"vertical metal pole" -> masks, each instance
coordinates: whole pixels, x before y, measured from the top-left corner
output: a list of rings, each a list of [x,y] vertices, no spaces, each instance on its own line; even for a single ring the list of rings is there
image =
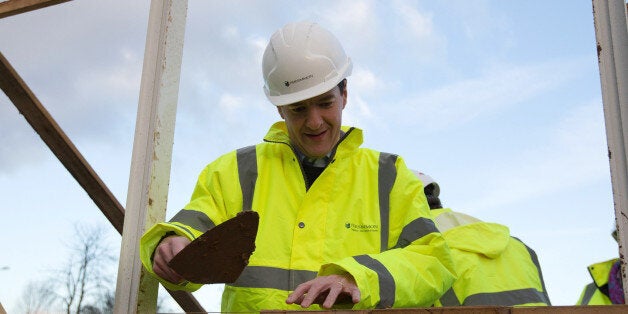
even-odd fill
[[[152,0],[150,9],[135,134],[123,231],[115,300],[114,313],[156,313],[158,282],[143,270],[139,257],[139,241],[146,228],[165,219],[176,111],[187,8],[187,0]]]
[[[593,10],[603,101],[608,147],[616,222],[618,233],[619,254],[621,261],[623,277],[623,287],[628,287],[626,260],[628,256],[628,128],[628,30],[625,0],[593,0]],[[628,289],[624,289],[624,295],[628,301]]]

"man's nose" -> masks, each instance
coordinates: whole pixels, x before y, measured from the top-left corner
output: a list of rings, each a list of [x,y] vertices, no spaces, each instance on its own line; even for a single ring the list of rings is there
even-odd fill
[[[310,129],[315,130],[319,129],[322,126],[323,122],[322,116],[320,111],[315,106],[311,106],[313,107],[309,108],[306,122],[306,126]]]

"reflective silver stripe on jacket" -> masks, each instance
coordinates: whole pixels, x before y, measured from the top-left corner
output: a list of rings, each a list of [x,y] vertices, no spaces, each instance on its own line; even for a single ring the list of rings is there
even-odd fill
[[[419,217],[404,227],[396,244],[393,248],[403,248],[418,239],[433,232],[439,232],[434,222],[430,219],[422,217]]]
[[[476,305],[514,306],[530,303],[545,303],[543,293],[533,288],[528,288],[526,289],[510,290],[506,291],[481,293],[473,294],[467,297],[461,304],[453,289],[449,289],[440,299],[441,304],[444,306],[458,306],[463,305],[467,306]]]
[[[389,220],[390,204],[390,193],[396,179],[397,174],[395,164],[397,159],[397,155],[381,152],[379,157],[378,178],[378,186],[379,200],[380,214],[381,234],[380,239],[381,243],[380,248],[381,253],[388,250]]]
[[[511,306],[530,303],[545,303],[545,295],[534,288],[528,288],[526,289],[513,290],[491,293],[482,293],[469,296],[464,300],[463,305],[486,305],[507,306]]]
[[[178,222],[184,224],[202,232],[205,232],[216,225],[211,221],[207,215],[199,211],[193,210],[181,209],[176,215],[171,218],[169,222]],[[189,233],[192,234],[188,229],[177,224],[177,227],[183,229]]]
[[[299,284],[313,279],[317,276],[317,272],[313,271],[299,270],[291,270],[271,267],[259,266],[247,266],[239,278],[230,286],[257,288],[268,288],[289,291],[293,291]]]
[[[452,288],[450,288],[441,296],[440,301],[443,307],[444,306],[459,306],[461,305],[455,293]]]
[[[380,300],[376,307],[377,309],[390,308],[393,306],[395,299],[395,294],[396,284],[392,275],[384,265],[379,261],[374,259],[367,255],[361,255],[359,256],[355,256],[354,258],[357,262],[370,269],[377,273],[378,277],[379,286],[380,292],[379,296]]]
[[[542,300],[538,302],[543,302],[547,304],[547,305],[551,305],[551,304],[547,290],[545,286],[544,279],[542,273],[541,267],[536,254],[534,250],[529,247],[523,242],[519,239],[511,236],[511,238],[512,238],[518,241],[525,246],[528,251],[530,258],[533,262],[538,271],[539,279],[540,279],[543,291],[543,298]]]
[[[545,303],[545,298],[544,294],[533,288],[529,288],[525,289],[521,289],[489,293],[481,293],[469,295],[461,305],[453,289],[449,289],[440,299],[442,306],[449,306],[512,306],[530,303]]]
[[[252,205],[255,186],[257,178],[257,170],[256,147],[254,145],[243,148],[237,150],[237,160],[239,179],[241,187],[243,200],[243,206],[242,210],[245,211],[252,210]]]
[[[591,283],[586,286],[584,294],[581,303],[578,305],[588,305],[590,302],[593,296],[597,290],[598,289],[595,283]]]

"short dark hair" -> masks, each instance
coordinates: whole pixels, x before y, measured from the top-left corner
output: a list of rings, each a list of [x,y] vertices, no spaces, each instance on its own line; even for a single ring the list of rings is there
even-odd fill
[[[430,209],[438,209],[443,208],[440,200],[439,197],[428,194],[426,196]]]
[[[346,77],[345,79],[344,79],[337,84],[339,85],[337,85],[341,93],[343,93],[346,87],[347,81]]]

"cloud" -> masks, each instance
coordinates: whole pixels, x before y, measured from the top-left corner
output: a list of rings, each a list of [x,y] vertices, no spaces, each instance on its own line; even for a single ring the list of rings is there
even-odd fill
[[[394,45],[391,49],[397,49],[399,52],[391,52],[391,55],[400,54],[408,54],[409,58],[403,63],[419,65],[428,64],[441,64],[445,59],[447,55],[447,40],[434,21],[434,13],[431,11],[420,6],[418,2],[404,1],[393,1],[391,7],[392,14],[396,17],[387,24],[391,25],[387,35],[382,40],[391,41]]]
[[[362,67],[356,66],[350,78],[352,87],[354,87],[359,90],[363,93],[367,93],[371,92],[375,94],[386,88],[386,82],[380,79],[372,72],[367,69]]]
[[[345,108],[343,116],[343,125],[359,126],[364,124],[363,119],[367,120],[372,118],[372,112],[368,103],[364,99],[359,96],[355,96]]]
[[[373,96],[381,93],[388,89],[387,83],[381,80],[372,72],[360,66],[355,66],[352,74],[348,79],[348,86],[347,90],[348,94],[348,102],[343,117],[343,125],[362,125],[374,118],[372,109],[368,99]]]
[[[340,39],[341,41],[358,39],[364,42],[372,42],[373,38],[379,34],[379,20],[375,2],[371,0],[362,0],[356,1],[343,0],[335,2],[330,2],[330,6],[322,6],[318,4],[311,5],[312,10],[315,10],[322,26],[329,29],[338,37],[338,32],[342,30],[345,37]]]
[[[364,56],[380,55],[382,49],[373,49],[380,46],[382,36],[389,36],[383,24],[382,17],[388,9],[388,5],[380,5],[378,2],[370,0],[360,0],[356,1],[344,0],[339,1],[328,1],[327,5],[323,5],[319,2],[312,2],[312,4],[304,8],[307,13],[304,18],[317,22],[332,32],[339,40],[342,44],[347,54],[353,59],[369,59]]]
[[[26,165],[30,163],[40,162],[50,157],[50,151],[44,148],[45,144],[43,142],[32,128],[9,100],[3,93],[0,97],[0,133],[2,138],[0,148],[0,176],[17,173]]]
[[[232,121],[236,120],[240,120],[242,117],[241,113],[243,112],[243,98],[227,93],[222,95],[219,100],[218,105],[221,109],[222,115],[225,119]]]
[[[403,110],[404,114],[397,119],[398,123],[406,124],[415,124],[418,118],[425,133],[437,132],[445,128],[451,128],[465,124],[481,116],[486,117],[512,106],[539,96],[556,88],[560,87],[581,74],[577,60],[567,60],[527,65],[497,65],[485,72],[480,76],[453,82],[426,92],[411,94],[382,108],[390,108],[383,116],[395,115],[397,110]]]
[[[564,115],[560,121],[543,132],[545,141],[538,143],[532,147],[520,147],[519,153],[507,160],[501,160],[491,164],[490,168],[479,171],[486,176],[482,178],[483,188],[476,198],[468,201],[465,208],[479,208],[491,210],[507,207],[514,203],[527,199],[536,198],[581,186],[591,185],[602,180],[608,180],[608,164],[605,153],[605,137],[602,112],[600,104],[602,100],[597,100],[575,107]]]
[[[418,40],[422,41],[428,39],[434,35],[434,27],[432,19],[432,14],[420,12],[414,6],[408,5],[408,2],[404,1],[394,1],[393,4],[395,12],[401,17],[401,20],[405,30],[403,37],[412,40]]]
[[[490,1],[482,0],[470,2],[461,2],[449,7],[448,10],[451,15],[446,21],[454,23],[455,27],[461,30],[465,40],[465,45],[476,43],[486,43],[488,39],[492,41],[493,45],[497,42],[509,45],[512,40],[513,19],[497,7],[491,5]]]

